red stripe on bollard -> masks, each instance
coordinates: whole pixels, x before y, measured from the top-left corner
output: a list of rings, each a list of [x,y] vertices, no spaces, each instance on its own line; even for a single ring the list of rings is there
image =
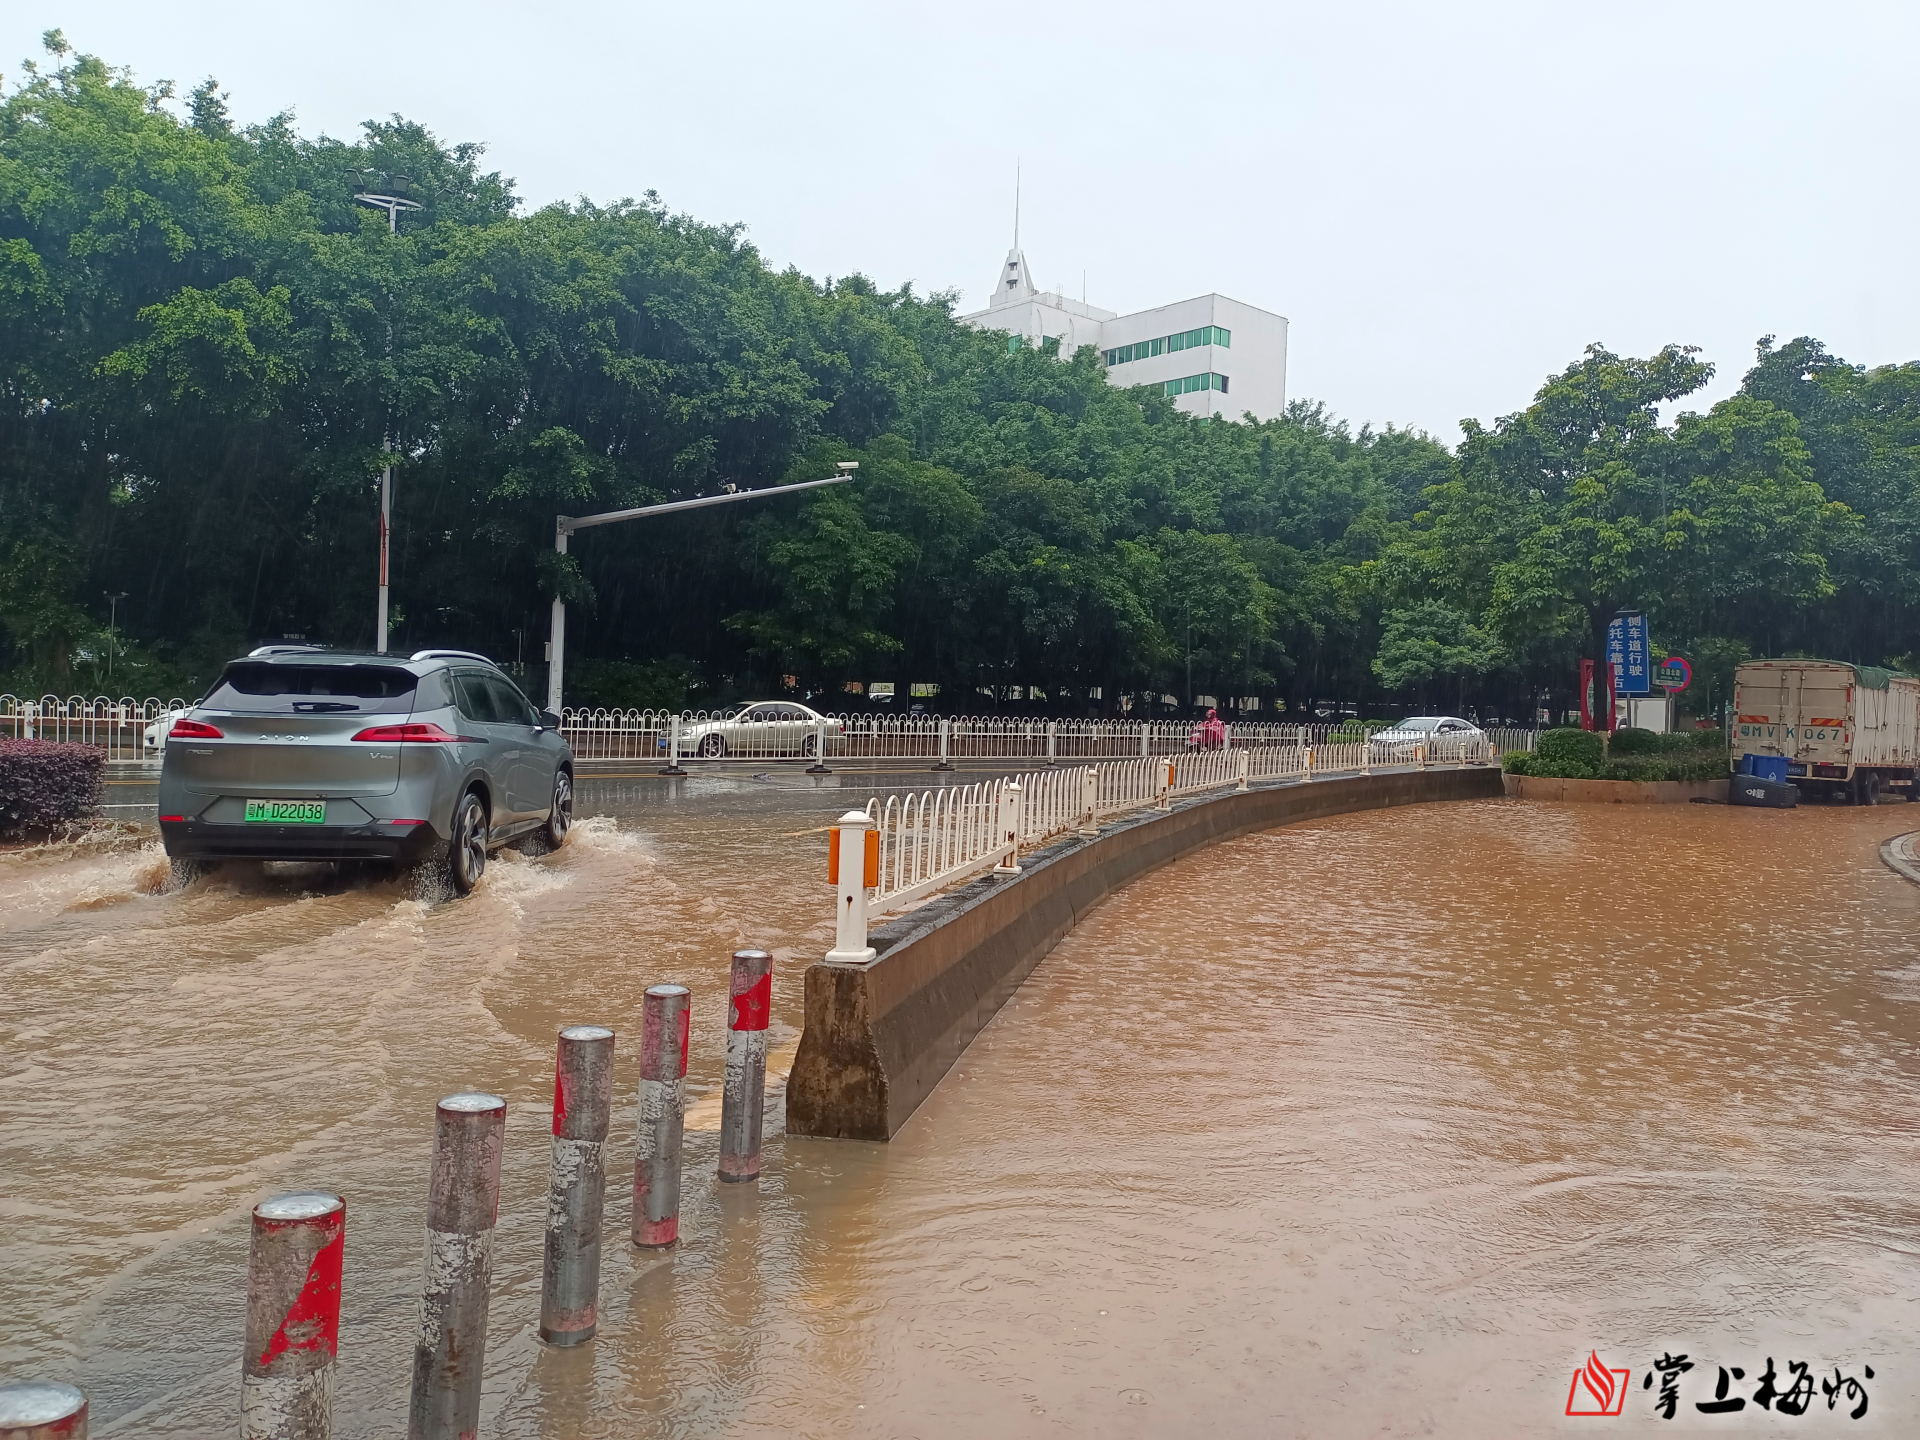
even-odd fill
[[[633,1244],[653,1248],[672,1245],[677,1239],[684,1115],[684,1090],[690,1035],[690,991],[684,986],[669,984],[649,987],[644,1000],[632,1229]]]
[[[736,952],[731,960],[731,1020],[723,1096],[719,1174],[724,1182],[746,1182],[756,1180],[760,1174],[765,1092],[765,1068],[770,1010],[772,957],[765,951],[752,949]]]
[[[249,1256],[245,1354],[243,1364],[241,1432],[243,1440],[326,1440],[330,1433],[341,1300],[345,1213],[344,1200],[331,1192],[296,1192],[272,1197],[253,1208]]]
[[[58,1382],[22,1382],[0,1385],[0,1440],[87,1440],[89,1425],[87,1399],[78,1388]]]
[[[770,971],[755,982],[744,992],[734,994],[731,998],[733,1013],[731,1029],[737,1031],[764,1030],[768,1028],[770,1017],[771,977]]]

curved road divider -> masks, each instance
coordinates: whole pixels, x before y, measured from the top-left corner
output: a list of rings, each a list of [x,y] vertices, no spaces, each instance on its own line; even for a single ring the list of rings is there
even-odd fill
[[[1920,842],[1920,830],[1896,836],[1884,842],[1880,849],[1880,857],[1887,867],[1912,882],[1920,885],[1920,852],[1916,852],[1916,844]]]
[[[1503,795],[1497,767],[1404,771],[1280,784],[1173,802],[1169,809],[1132,813],[1094,837],[1070,836],[1021,858],[1018,875],[986,874],[871,931],[872,959],[816,962],[805,973],[805,1028],[787,1088],[787,1132],[792,1135],[886,1141],[899,1130],[991,1017],[1053,946],[1107,895],[1153,869],[1221,840],[1302,821],[1375,808]]]

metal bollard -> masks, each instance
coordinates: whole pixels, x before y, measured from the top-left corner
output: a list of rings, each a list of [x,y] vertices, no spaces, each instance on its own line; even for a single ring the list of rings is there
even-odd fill
[[[824,958],[827,962],[864,963],[875,959],[875,951],[867,942],[867,914],[868,890],[879,883],[878,835],[874,820],[864,812],[850,811],[842,815],[830,836],[829,880],[836,886],[836,943]]]
[[[539,1338],[554,1346],[571,1346],[589,1341],[596,1333],[605,1186],[605,1143],[609,1132],[615,1035],[611,1029],[586,1024],[560,1030],[558,1040]]]
[[[677,1241],[684,1117],[684,1093],[690,1023],[690,990],[679,984],[652,985],[645,993],[641,1047],[641,1067],[631,1240],[640,1247],[661,1248]]]
[[[1142,721],[1140,732],[1140,755],[1143,759],[1150,754],[1150,743],[1149,739],[1150,727],[1150,722]]]
[[[425,1273],[415,1350],[408,1428],[409,1440],[468,1440],[478,1431],[491,1273],[491,1246],[497,1215],[507,1102],[489,1093],[461,1093],[438,1102],[430,1180],[425,1252]]]
[[[1016,875],[1022,871],[1018,861],[1019,844],[1023,827],[1022,788],[1017,781],[1009,781],[1001,786],[998,821],[998,843],[1008,847],[1006,855],[993,867],[993,874]]]
[[[951,721],[943,718],[939,723],[939,760],[932,770],[939,771],[951,771],[954,767],[950,759],[951,741]]]
[[[1057,721],[1049,720],[1046,724],[1046,739],[1047,743],[1046,762],[1049,767],[1057,766]]]
[[[1076,833],[1083,838],[1093,838],[1099,835],[1098,814],[1098,779],[1096,766],[1090,765],[1081,768],[1081,798],[1080,802],[1081,818],[1080,825]]]
[[[827,722],[823,720],[816,723],[815,732],[815,750],[814,763],[804,772],[810,774],[832,774],[833,772],[826,763],[827,751]]]
[[[1250,774],[1250,754],[1248,750],[1243,749],[1236,752],[1236,790],[1243,792],[1249,790]]]
[[[296,1192],[275,1196],[255,1206],[252,1212],[241,1407],[242,1440],[326,1440],[330,1433],[341,1302],[345,1209],[342,1197],[328,1192]]]
[[[88,1440],[88,1403],[83,1392],[76,1387],[56,1382],[20,1382],[0,1386],[0,1440],[75,1440]]]
[[[729,1033],[723,1097],[719,1177],[724,1182],[750,1182],[759,1178],[764,1114],[766,1059],[770,1012],[772,956],[763,950],[749,949],[735,952],[732,958]]]
[[[679,719],[677,715],[669,717],[669,730],[668,763],[657,772],[665,776],[684,776],[688,773],[679,763]]]

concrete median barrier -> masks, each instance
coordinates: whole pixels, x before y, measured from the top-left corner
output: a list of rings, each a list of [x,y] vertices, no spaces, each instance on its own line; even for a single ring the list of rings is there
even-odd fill
[[[1071,836],[1023,857],[1018,876],[985,875],[869,933],[876,958],[861,963],[819,962],[805,974],[805,1030],[787,1088],[787,1131],[792,1135],[885,1141],[898,1131],[996,1011],[1060,938],[1108,895],[1153,869],[1221,840],[1284,825],[1367,809],[1501,796],[1501,773],[1490,767],[1388,773],[1267,786],[1174,802],[1170,811],[1142,811],[1110,825],[1094,838]]]

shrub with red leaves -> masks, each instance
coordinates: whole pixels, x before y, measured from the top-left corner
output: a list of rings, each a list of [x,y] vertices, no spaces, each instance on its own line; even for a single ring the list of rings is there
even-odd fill
[[[0,740],[0,837],[41,831],[91,815],[99,804],[104,772],[105,750],[89,745],[37,740]]]

